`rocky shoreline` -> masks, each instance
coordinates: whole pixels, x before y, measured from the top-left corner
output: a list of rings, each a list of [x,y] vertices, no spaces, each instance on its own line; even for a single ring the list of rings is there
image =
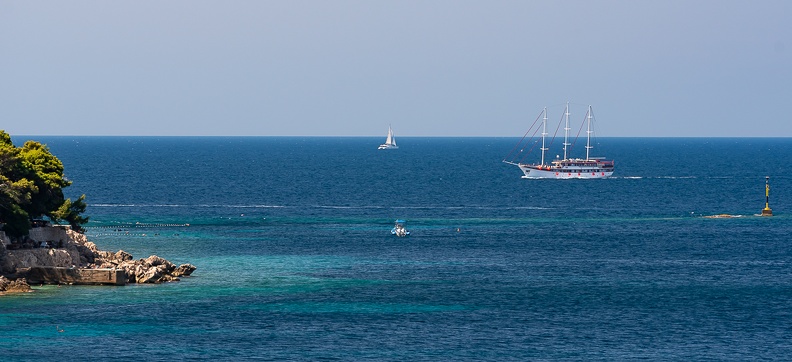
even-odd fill
[[[0,231],[0,283],[0,293],[31,291],[25,277],[25,271],[37,267],[97,269],[111,269],[122,270],[126,277],[126,283],[159,283],[175,281],[192,274],[196,267],[191,264],[176,265],[165,259],[155,255],[142,259],[134,259],[132,255],[122,250],[115,252],[99,250],[95,244],[89,241],[85,235],[74,231],[67,227],[55,226],[34,228],[25,242],[12,244],[5,234]]]

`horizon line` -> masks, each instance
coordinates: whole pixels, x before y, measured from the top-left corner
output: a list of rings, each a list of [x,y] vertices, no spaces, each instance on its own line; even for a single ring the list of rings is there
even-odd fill
[[[383,138],[379,135],[333,135],[329,136],[321,135],[111,135],[85,135],[75,134],[63,135],[41,134],[21,134],[17,135],[9,134],[12,138],[15,137],[140,137],[138,138],[153,137],[190,138],[277,138],[277,137],[290,138]],[[792,136],[598,136],[595,138],[792,138]],[[521,138],[521,136],[452,136],[399,136],[399,138]]]

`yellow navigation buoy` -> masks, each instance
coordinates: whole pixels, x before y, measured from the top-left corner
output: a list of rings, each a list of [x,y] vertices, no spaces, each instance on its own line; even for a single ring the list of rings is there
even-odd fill
[[[769,183],[769,176],[766,176],[766,204],[765,208],[761,211],[761,216],[773,216],[772,211],[769,207],[769,192],[770,188]]]

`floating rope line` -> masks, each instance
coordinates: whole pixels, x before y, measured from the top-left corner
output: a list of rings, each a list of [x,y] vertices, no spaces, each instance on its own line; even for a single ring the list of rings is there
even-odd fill
[[[183,224],[157,223],[152,223],[148,224],[140,223],[134,223],[136,224],[120,225],[116,225],[94,226],[88,226],[84,229],[114,229],[137,228],[152,228],[175,227],[188,227],[191,225],[188,223]]]
[[[120,233],[90,233],[91,237],[112,236],[137,237],[160,236],[162,235],[158,233],[149,234],[143,233],[124,233],[118,232]],[[166,236],[175,236],[173,235],[167,234],[169,235],[163,235]]]

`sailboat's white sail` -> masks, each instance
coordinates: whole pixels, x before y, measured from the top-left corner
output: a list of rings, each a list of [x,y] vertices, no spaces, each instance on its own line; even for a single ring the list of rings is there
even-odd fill
[[[396,144],[395,137],[392,130],[390,126],[389,127],[386,142],[378,147],[378,149],[398,149],[398,147]]]

